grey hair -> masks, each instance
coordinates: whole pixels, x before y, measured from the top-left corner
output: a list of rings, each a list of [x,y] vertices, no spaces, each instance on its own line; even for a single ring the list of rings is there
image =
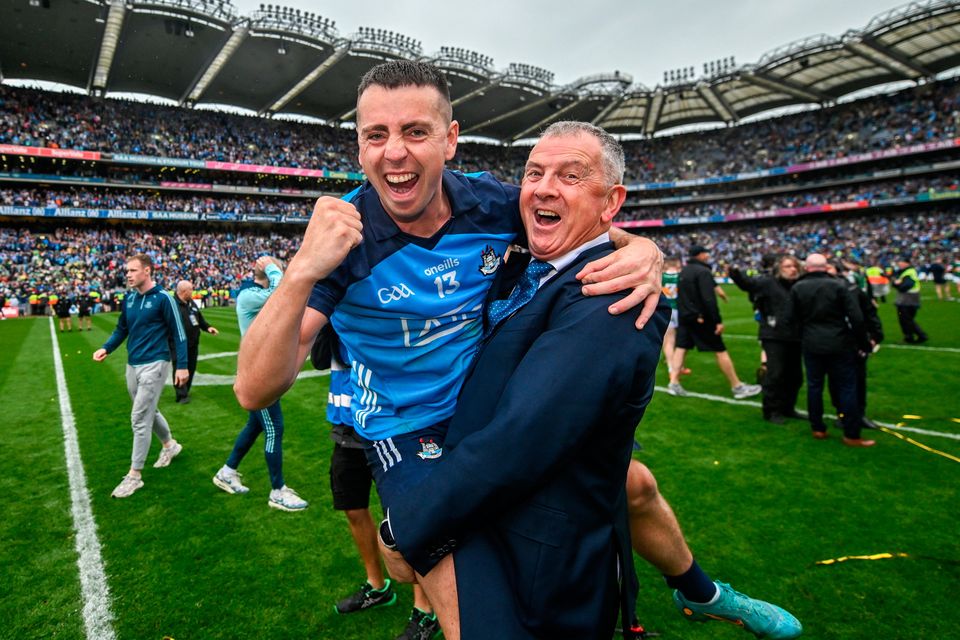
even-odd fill
[[[552,124],[541,133],[541,139],[553,136],[562,136],[587,135],[595,137],[599,141],[601,148],[601,157],[604,167],[604,172],[611,186],[623,183],[625,169],[625,158],[622,146],[615,138],[602,128],[587,122],[575,121],[559,121]]]

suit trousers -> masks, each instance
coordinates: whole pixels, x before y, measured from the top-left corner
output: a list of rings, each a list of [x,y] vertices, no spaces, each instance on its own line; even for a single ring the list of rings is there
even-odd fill
[[[803,382],[802,353],[799,341],[763,340],[762,346],[767,356],[767,371],[763,383],[763,414],[765,418],[773,414],[789,416],[794,413],[798,394]]]
[[[197,366],[199,346],[199,341],[192,343],[188,341],[187,346],[187,368],[189,372],[189,377],[187,382],[183,385],[179,387],[175,387],[176,399],[180,400],[188,396],[191,388]],[[173,362],[173,374],[174,378],[177,368],[176,356],[174,352],[172,356]]]
[[[852,352],[829,354],[818,354],[803,352],[807,381],[807,401],[809,418],[813,431],[826,432],[826,426],[823,420],[823,395],[825,379],[829,378],[833,404],[840,412],[845,437],[855,439],[860,437],[862,418],[857,397],[857,354]]]

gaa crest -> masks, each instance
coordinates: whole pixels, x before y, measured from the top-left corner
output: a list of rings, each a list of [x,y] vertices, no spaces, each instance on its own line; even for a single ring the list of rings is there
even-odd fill
[[[487,245],[483,250],[481,254],[481,259],[482,261],[479,270],[483,276],[488,276],[493,275],[497,270],[501,263],[501,258],[491,246]]]
[[[442,448],[435,443],[432,439],[427,439],[421,438],[420,441],[421,447],[421,451],[417,453],[418,457],[425,460],[436,459],[442,455]]]

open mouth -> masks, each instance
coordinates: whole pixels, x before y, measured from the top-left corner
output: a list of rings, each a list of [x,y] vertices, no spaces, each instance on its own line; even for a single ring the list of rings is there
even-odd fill
[[[555,212],[547,210],[536,210],[535,217],[537,224],[544,226],[553,226],[559,224],[561,219],[559,215]]]
[[[419,178],[418,174],[412,172],[401,174],[390,174],[385,176],[388,189],[393,193],[397,195],[403,195],[411,192],[418,182]]]

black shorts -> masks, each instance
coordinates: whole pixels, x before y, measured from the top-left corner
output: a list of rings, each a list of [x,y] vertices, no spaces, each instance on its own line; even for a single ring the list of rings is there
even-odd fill
[[[370,492],[373,480],[364,449],[344,447],[335,443],[331,458],[330,473],[330,483],[334,509],[342,511],[369,508]]]
[[[78,317],[82,318],[85,317],[91,317],[90,308],[84,309],[81,308],[78,313]]]
[[[714,333],[715,325],[681,320],[677,331],[676,348],[688,350],[695,346],[700,352],[724,352],[726,348],[721,336]]]

